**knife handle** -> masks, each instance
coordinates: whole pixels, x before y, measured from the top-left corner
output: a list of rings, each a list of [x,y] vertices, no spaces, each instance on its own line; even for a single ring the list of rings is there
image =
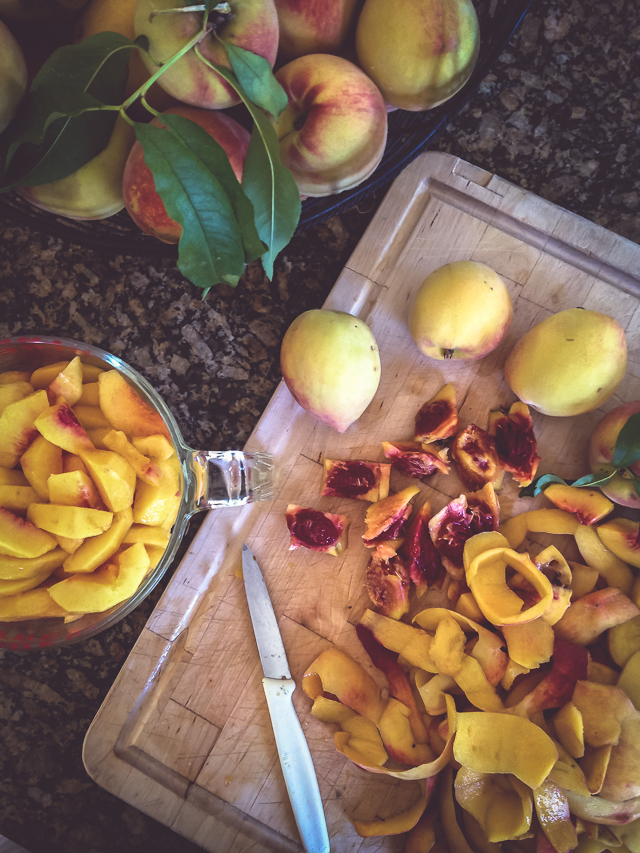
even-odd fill
[[[329,853],[330,847],[326,823],[315,770],[306,739],[292,703],[292,695],[295,689],[294,680],[263,678],[263,684],[285,782],[304,848],[310,853]]]

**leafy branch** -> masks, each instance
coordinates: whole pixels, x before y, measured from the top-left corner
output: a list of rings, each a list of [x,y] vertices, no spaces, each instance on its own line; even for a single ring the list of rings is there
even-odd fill
[[[67,177],[104,150],[118,115],[133,125],[159,194],[170,217],[181,226],[178,269],[206,295],[211,286],[223,282],[235,287],[247,263],[261,257],[267,277],[272,278],[275,258],[289,242],[297,227],[301,209],[300,195],[292,175],[280,162],[278,139],[267,113],[276,118],[287,105],[287,97],[264,58],[223,41],[232,70],[206,61],[197,46],[214,29],[207,19],[211,11],[225,12],[229,4],[208,0],[200,4],[163,13],[202,12],[202,26],[185,45],[166,61],[133,93],[125,97],[128,59],[133,49],[149,53],[149,42],[143,35],[134,42],[119,34],[104,32],[56,50],[39,71],[14,121],[0,137],[0,193],[22,186],[35,186]],[[214,72],[223,77],[237,93],[254,123],[240,185],[224,150],[199,124],[181,116],[160,114],[147,103],[146,94],[165,71],[191,50]],[[138,99],[155,122],[134,121],[126,112]]]
[[[640,480],[630,468],[640,460],[640,412],[630,416],[620,431],[615,445],[611,472],[603,476],[590,474],[573,481],[567,481],[555,474],[545,474],[533,480],[531,484],[519,491],[519,497],[533,497],[538,495],[554,482],[579,488],[595,488],[603,486],[619,474],[626,479],[630,479],[636,492],[640,498]]]

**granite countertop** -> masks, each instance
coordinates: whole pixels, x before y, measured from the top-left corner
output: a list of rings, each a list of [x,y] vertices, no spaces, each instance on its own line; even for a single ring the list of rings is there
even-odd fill
[[[235,291],[224,285],[213,288],[206,299],[178,273],[174,260],[124,256],[72,244],[0,216],[0,337],[37,333],[81,339],[118,355],[142,373],[167,400],[189,445],[212,450],[243,446],[279,381],[279,344],[288,325],[303,310],[321,306],[380,202],[382,195],[297,234],[277,262],[273,282],[268,282],[257,263],[249,267]],[[461,157],[640,244],[640,87],[636,61],[640,46],[640,6],[633,0],[536,0],[518,32],[466,108],[432,147]],[[0,652],[0,833],[36,853],[143,853],[185,853],[200,849],[100,788],[87,775],[81,759],[84,735],[171,575],[160,586],[138,609],[109,631],[83,643],[52,651]]]

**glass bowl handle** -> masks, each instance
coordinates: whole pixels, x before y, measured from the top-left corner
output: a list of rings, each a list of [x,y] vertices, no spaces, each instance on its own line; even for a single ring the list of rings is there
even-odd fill
[[[187,462],[192,474],[191,483],[193,494],[189,495],[192,511],[205,510],[221,507],[242,505],[253,502],[273,499],[274,458],[271,454],[262,452],[226,451],[202,451],[189,449]]]

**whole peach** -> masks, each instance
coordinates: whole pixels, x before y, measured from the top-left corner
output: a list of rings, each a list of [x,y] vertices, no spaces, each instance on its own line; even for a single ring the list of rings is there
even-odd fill
[[[288,96],[288,105],[274,124],[280,143],[280,157],[283,164],[290,169],[302,196],[320,197],[330,195],[358,185],[374,171],[383,156],[387,134],[387,114],[382,96],[373,82],[354,64],[340,57],[328,54],[310,54],[295,59],[277,71],[276,77]]]
[[[593,474],[599,476],[605,476],[614,470],[613,461],[616,441],[621,430],[631,415],[640,412],[640,399],[616,407],[601,419],[593,431],[589,445],[589,464]],[[617,473],[609,482],[600,487],[602,492],[614,502],[629,507],[640,508],[640,497],[635,490],[631,479],[622,473]],[[630,470],[636,477],[640,478],[640,460],[630,466]]]
[[[479,26],[473,3],[469,0],[404,0],[390,3],[386,0],[366,0],[357,21],[356,44],[358,63],[379,87],[387,103],[401,109],[419,111],[430,109],[449,99],[466,83],[476,64],[480,42]]]
[[[167,214],[165,206],[155,187],[153,175],[144,160],[143,148],[140,142],[135,142],[130,153],[124,170],[123,185],[124,204],[131,217],[143,232],[168,243],[179,243],[183,227]],[[208,134],[224,148],[237,178],[241,181],[243,169],[250,138],[248,131],[232,118],[222,112],[205,110],[185,105],[171,108],[163,113],[180,116],[194,121],[206,130]],[[161,116],[151,122],[157,126],[162,126]]]
[[[512,320],[513,310],[511,297],[500,276],[487,265],[473,261],[454,261],[435,269],[421,284],[410,312],[409,329],[414,342],[423,353],[435,359],[480,359],[495,349],[504,337]]]
[[[339,53],[351,26],[355,21],[359,4],[357,0],[321,0],[317,2],[300,3],[300,0],[275,0],[278,17],[280,34],[278,60],[287,61],[303,55],[317,53]]]
[[[27,87],[27,68],[23,53],[18,43],[6,25],[0,20],[0,133],[5,129],[13,118]]]
[[[279,36],[277,15],[274,0],[230,0],[228,12],[213,11],[210,16],[211,31],[197,43],[200,52],[210,63],[231,68],[223,42],[227,42],[264,57],[273,68],[277,53]],[[135,11],[134,24],[136,36],[145,35],[149,40],[149,54],[143,53],[142,57],[149,72],[154,73],[192,39],[202,26],[202,16],[196,12],[167,12],[190,4],[173,0],[138,0]],[[193,48],[164,71],[158,79],[159,85],[180,102],[208,109],[223,109],[239,103],[240,99],[223,77],[201,60]]]

